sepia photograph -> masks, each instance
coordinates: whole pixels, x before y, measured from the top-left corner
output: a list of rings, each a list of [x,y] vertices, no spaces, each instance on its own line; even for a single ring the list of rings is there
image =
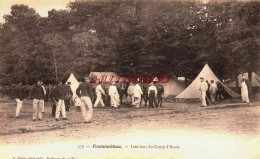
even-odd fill
[[[260,159],[260,15],[260,0],[254,0],[0,0],[0,159]]]

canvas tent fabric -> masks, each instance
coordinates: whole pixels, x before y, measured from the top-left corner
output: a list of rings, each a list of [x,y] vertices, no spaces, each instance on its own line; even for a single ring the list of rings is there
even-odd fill
[[[256,73],[252,72],[252,87],[260,87],[260,78]],[[237,78],[238,82],[238,86],[241,87],[242,76],[245,75],[245,76],[248,81],[249,77],[248,79],[248,73],[243,73],[245,74],[239,74]],[[236,86],[236,81],[231,81],[233,82],[227,82],[227,86],[233,88],[237,87]]]
[[[73,93],[73,94],[74,99],[77,95],[76,94],[76,89],[78,88],[79,84],[78,79],[77,81],[76,77],[72,74],[71,73],[66,83],[67,84],[69,82],[71,82],[71,89]]]
[[[175,76],[171,76],[169,81],[166,83],[161,83],[162,86],[163,84],[164,90],[164,95],[162,96],[166,97],[173,96],[177,96],[179,94],[186,88],[184,83],[178,80]]]
[[[204,68],[203,68],[199,74],[191,84],[182,92],[178,95],[177,94],[176,98],[185,99],[197,99],[201,97],[201,94],[199,90],[200,86],[200,77],[203,77],[204,79],[209,81],[214,80],[215,82],[220,81],[215,75],[211,69],[210,68],[208,64],[205,64]],[[231,97],[236,98],[240,97],[240,95],[230,89],[222,83],[221,83],[226,92],[231,96]]]

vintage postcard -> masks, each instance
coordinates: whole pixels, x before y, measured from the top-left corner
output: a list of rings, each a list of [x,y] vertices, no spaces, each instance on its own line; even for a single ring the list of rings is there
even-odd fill
[[[0,159],[7,159],[201,159],[260,159],[260,50],[260,1],[246,0],[0,0]]]

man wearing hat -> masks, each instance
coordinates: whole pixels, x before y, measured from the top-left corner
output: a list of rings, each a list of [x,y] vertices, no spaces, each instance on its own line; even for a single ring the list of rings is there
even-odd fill
[[[157,89],[154,85],[154,82],[151,82],[148,90],[149,103],[149,107],[152,107],[153,109],[155,103],[155,107],[157,107],[157,99],[156,101],[157,93]]]
[[[208,84],[205,82],[203,77],[201,77],[200,80],[201,82],[199,90],[200,90],[201,94],[201,102],[202,106],[207,106],[206,99],[206,92],[208,89]]]
[[[91,123],[92,116],[93,114],[92,101],[94,98],[92,87],[90,83],[90,79],[87,75],[84,79],[85,81],[80,84],[76,91],[77,96],[81,98],[82,102],[81,106],[81,110],[84,122],[87,123]],[[89,109],[87,110],[86,111],[86,106]]]

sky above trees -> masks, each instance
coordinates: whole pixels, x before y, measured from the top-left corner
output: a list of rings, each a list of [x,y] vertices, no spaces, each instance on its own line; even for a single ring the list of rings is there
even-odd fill
[[[30,7],[35,9],[40,15],[44,17],[48,16],[48,11],[55,8],[56,9],[65,9],[68,3],[75,0],[0,0],[0,22],[4,22],[3,16],[11,11],[11,6],[15,4],[22,4],[27,5]]]

